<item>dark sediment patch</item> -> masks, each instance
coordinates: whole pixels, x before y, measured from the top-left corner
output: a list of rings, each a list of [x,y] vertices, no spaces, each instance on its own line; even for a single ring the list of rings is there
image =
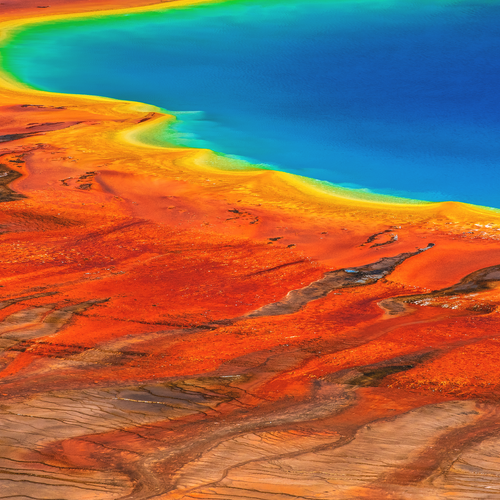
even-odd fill
[[[354,268],[347,268],[333,271],[327,273],[320,279],[303,288],[291,291],[285,298],[278,302],[266,305],[257,310],[246,314],[238,319],[245,319],[259,317],[276,316],[296,313],[310,302],[325,297],[332,291],[336,289],[363,286],[375,283],[386,276],[393,272],[396,267],[409,258],[432,248],[433,244],[430,244],[426,247],[413,252],[399,254],[393,257],[386,257],[381,259],[374,263]]]
[[[500,265],[495,265],[473,272],[465,277],[456,284],[444,289],[438,291],[432,292],[428,295],[439,296],[445,296],[472,293],[482,291],[496,287],[495,283],[500,281]]]
[[[15,298],[9,299],[5,299],[2,301],[0,301],[0,310],[5,308],[11,305],[25,301],[31,300],[32,299],[44,297],[56,295],[59,292],[41,292],[43,293],[38,293],[26,296]]]
[[[55,126],[60,125],[65,123],[63,122],[46,122],[44,123],[36,123],[30,124],[26,127],[27,129],[39,127],[50,126]]]
[[[396,233],[390,235],[392,236],[387,241],[379,243],[374,243],[374,244],[370,246],[370,248],[374,248],[388,245],[394,243],[398,241],[398,237]]]
[[[372,386],[376,386],[387,376],[414,368],[414,365],[399,365],[394,366],[388,366],[369,371],[363,371],[360,376],[348,382],[353,385],[363,387]]]
[[[475,293],[492,289],[497,287],[500,280],[500,265],[495,265],[474,272],[466,276],[457,283],[449,287],[427,293],[386,299],[380,302],[379,306],[391,315],[396,315],[406,312],[405,304],[417,303],[422,300]],[[488,314],[497,308],[491,304],[476,304],[468,309],[481,314]]]
[[[31,137],[38,134],[38,132],[31,132],[27,133],[22,133],[12,134],[0,135],[0,143],[9,142],[29,137]]]
[[[9,168],[4,164],[0,164],[0,202],[7,202],[22,199],[27,197],[21,193],[17,193],[11,189],[8,185],[15,180],[23,176],[22,174]]]
[[[414,368],[418,365],[437,357],[439,353],[431,351],[413,353],[384,360],[376,363],[348,368],[333,373],[326,376],[325,379],[332,383],[346,384],[361,387],[376,387],[382,384],[385,378],[391,375],[410,370]]]
[[[372,243],[380,236],[384,234],[392,232],[391,228],[378,233],[376,233],[372,235],[362,244],[359,246],[364,246],[370,243]]]

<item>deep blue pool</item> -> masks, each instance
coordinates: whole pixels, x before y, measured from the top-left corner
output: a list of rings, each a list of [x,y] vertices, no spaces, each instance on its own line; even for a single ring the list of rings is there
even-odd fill
[[[380,193],[432,201],[453,200],[500,208],[499,175],[500,139],[500,0],[443,1],[439,0],[235,0],[222,3],[148,13],[49,24],[30,28],[15,37],[3,52],[4,64],[20,79],[38,88],[59,92],[91,94],[149,103],[180,113],[175,140],[182,145],[200,146],[239,156],[283,170],[349,187],[364,188]]]

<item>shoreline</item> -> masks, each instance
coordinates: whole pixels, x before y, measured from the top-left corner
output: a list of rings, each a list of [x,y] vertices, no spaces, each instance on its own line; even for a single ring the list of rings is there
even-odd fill
[[[210,169],[218,169],[222,171],[243,170],[247,172],[267,169],[280,175],[288,175],[291,183],[296,187],[303,184],[303,190],[318,196],[333,197],[332,203],[340,202],[366,204],[378,207],[386,206],[402,208],[438,207],[443,204],[458,204],[474,212],[480,211],[492,215],[500,216],[500,208],[491,207],[454,201],[444,201],[436,202],[378,193],[366,188],[346,188],[330,182],[286,172],[282,170],[274,170],[271,166],[264,168],[242,159],[233,159],[225,153],[210,150],[210,164],[203,167]],[[169,146],[162,145],[162,140],[155,138],[149,141],[144,135],[145,130],[149,136],[159,136],[159,131],[176,119],[175,115],[166,113],[155,105],[100,96],[77,94],[68,94],[39,90],[21,81],[5,67],[5,62],[0,58],[0,86],[5,90],[38,96],[49,96],[53,99],[71,99],[75,104],[93,102],[114,104],[121,108],[125,107],[132,111],[147,110],[161,116],[155,116],[154,120],[124,130],[117,134],[116,140],[143,148],[169,149]],[[6,45],[11,38],[31,25],[62,22],[145,12],[152,12],[209,3],[222,3],[227,0],[175,0],[171,2],[112,10],[107,9],[97,12],[53,15],[0,22],[0,45]],[[174,144],[171,146],[176,149],[189,151],[198,149]]]

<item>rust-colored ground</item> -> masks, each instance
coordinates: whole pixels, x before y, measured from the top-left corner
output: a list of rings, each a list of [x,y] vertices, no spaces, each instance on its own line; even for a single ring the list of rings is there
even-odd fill
[[[4,81],[0,90],[0,412],[0,498],[41,499],[358,499],[500,498],[500,339],[499,335],[500,223],[499,214],[456,203],[410,206],[354,201],[326,195],[284,173],[227,171],[206,167],[210,152],[143,147],[128,138],[126,132],[165,118],[148,106],[102,99],[36,93]],[[149,5],[139,0],[89,2],[82,0],[39,2],[7,0],[0,5],[3,20]]]

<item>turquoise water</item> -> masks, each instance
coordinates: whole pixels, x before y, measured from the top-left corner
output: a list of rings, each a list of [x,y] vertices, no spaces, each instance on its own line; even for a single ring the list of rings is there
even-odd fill
[[[431,201],[453,200],[500,208],[499,179],[500,139],[500,0],[443,1],[439,0],[237,0],[224,3],[45,25],[28,29],[14,38],[3,52],[7,68],[25,82],[44,90],[98,95],[150,103],[178,113],[176,141],[182,145],[206,147],[283,170],[345,186],[379,193]]]

